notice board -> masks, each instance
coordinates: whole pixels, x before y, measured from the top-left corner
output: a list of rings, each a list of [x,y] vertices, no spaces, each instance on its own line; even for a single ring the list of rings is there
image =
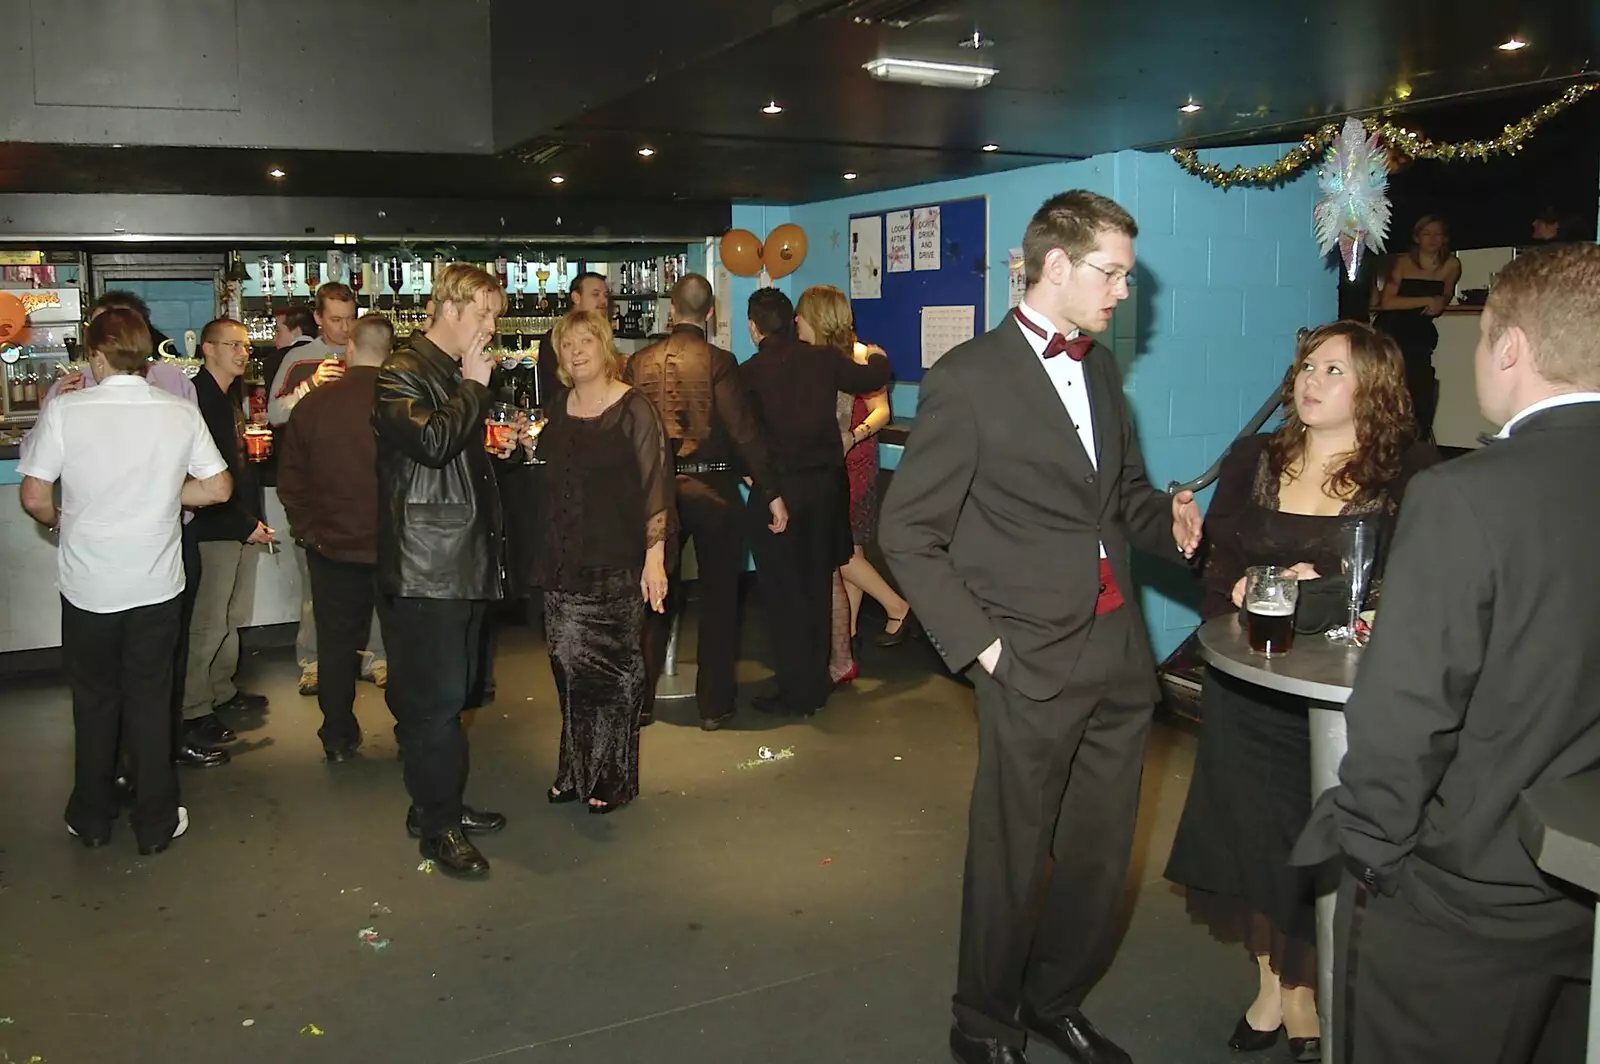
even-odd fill
[[[850,216],[850,292],[856,331],[862,342],[881,346],[888,354],[896,381],[920,381],[925,371],[923,336],[951,338],[950,324],[965,319],[959,308],[972,307],[972,330],[978,334],[988,329],[988,214],[986,197],[974,197]],[[926,330],[924,308],[939,308],[929,318]]]

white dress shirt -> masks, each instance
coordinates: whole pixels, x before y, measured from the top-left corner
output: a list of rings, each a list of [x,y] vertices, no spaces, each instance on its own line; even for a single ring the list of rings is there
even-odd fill
[[[114,375],[94,387],[62,395],[43,408],[33,429],[23,441],[17,473],[48,482],[61,481],[58,586],[63,596],[77,608],[94,613],[113,613],[166,602],[183,591],[179,497],[186,475],[204,480],[228,469],[197,406],[154,387],[142,376]]]
[[[1098,458],[1094,434],[1093,416],[1083,363],[1063,354],[1044,360],[1043,354],[1051,339],[1058,331],[1048,319],[1028,306],[1025,300],[1017,306],[1018,313],[1042,330],[1042,335],[1019,322],[1017,325],[1049,377],[1093,467],[1098,471]],[[1080,333],[1075,329],[1066,339],[1075,339]],[[1107,557],[1103,542],[1100,546],[1100,557]]]
[[[1496,437],[1500,439],[1508,438],[1516,424],[1538,412],[1562,406],[1584,403],[1600,402],[1600,392],[1573,392],[1550,397],[1532,404],[1516,414],[1504,425]]]

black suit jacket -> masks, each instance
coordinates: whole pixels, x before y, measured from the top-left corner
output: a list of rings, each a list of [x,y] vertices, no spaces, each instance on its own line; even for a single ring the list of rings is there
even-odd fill
[[[1350,749],[1340,771],[1341,785],[1324,794],[1296,851],[1296,863],[1312,863],[1341,851],[1368,883],[1388,893],[1402,891],[1426,916],[1489,938],[1564,942],[1577,947],[1584,966],[1594,910],[1540,872],[1518,837],[1514,810],[1523,789],[1600,767],[1600,551],[1595,550],[1595,530],[1600,527],[1600,403],[1542,410],[1518,424],[1509,438],[1415,476],[1400,515],[1377,622],[1346,711]]]
[[[779,473],[844,467],[844,453],[836,412],[837,393],[868,394],[888,385],[891,371],[886,356],[873,352],[864,364],[834,348],[809,345],[787,334],[762,338],[757,353],[739,367],[740,377],[766,436]]]
[[[997,329],[951,350],[928,371],[922,383],[915,424],[886,497],[878,538],[885,556],[939,653],[953,671],[964,669],[997,638],[1003,643],[996,678],[1035,701],[1053,698],[1069,685],[1092,620],[1099,590],[1098,544],[1102,542],[1128,608],[1142,622],[1128,562],[1129,544],[1176,559],[1170,496],[1150,486],[1112,352],[1096,343],[1084,360],[1099,466],[1092,464],[1050,378],[1016,322],[1008,317]],[[1148,667],[1152,701],[1158,692],[1149,645],[1141,639],[1139,667]]]

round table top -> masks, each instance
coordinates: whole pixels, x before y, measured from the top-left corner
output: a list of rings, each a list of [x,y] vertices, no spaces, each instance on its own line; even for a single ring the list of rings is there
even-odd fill
[[[1250,649],[1237,613],[1205,621],[1198,631],[1202,655],[1208,664],[1233,677],[1268,688],[1330,704],[1342,705],[1349,699],[1362,651],[1334,644],[1323,635],[1297,635],[1292,651],[1269,658]]]

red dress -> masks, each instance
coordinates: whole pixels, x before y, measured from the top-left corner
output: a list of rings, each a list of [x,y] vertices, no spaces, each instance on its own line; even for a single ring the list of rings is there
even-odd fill
[[[851,449],[846,456],[846,469],[849,485],[849,508],[852,543],[863,546],[871,542],[875,536],[878,511],[878,489],[879,455],[875,438],[870,437]],[[850,428],[858,427],[868,416],[868,406],[865,397],[855,396],[851,407]]]

